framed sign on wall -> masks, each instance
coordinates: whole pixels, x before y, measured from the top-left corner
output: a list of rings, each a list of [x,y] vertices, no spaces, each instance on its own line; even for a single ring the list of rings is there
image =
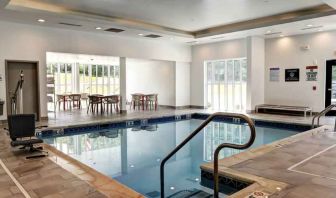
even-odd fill
[[[317,81],[318,70],[318,66],[306,66],[306,80],[309,81]]]
[[[275,68],[270,68],[270,73],[269,80],[273,82],[278,82],[280,79],[280,68],[278,67],[273,67]]]
[[[296,69],[298,68],[294,69],[285,69],[285,81],[288,82],[295,82],[300,80],[300,69]]]

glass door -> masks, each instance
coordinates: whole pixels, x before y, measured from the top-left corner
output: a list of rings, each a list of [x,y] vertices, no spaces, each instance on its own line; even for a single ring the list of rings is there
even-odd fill
[[[326,81],[325,100],[325,107],[329,106],[331,104],[336,104],[336,60],[328,60],[326,63]],[[336,115],[336,111],[335,110],[328,114],[329,115]]]

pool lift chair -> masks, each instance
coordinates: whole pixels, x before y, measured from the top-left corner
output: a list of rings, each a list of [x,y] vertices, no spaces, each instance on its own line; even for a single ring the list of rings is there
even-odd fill
[[[34,147],[35,144],[39,144],[43,143],[43,140],[36,137],[35,132],[35,115],[33,114],[18,114],[14,115],[9,115],[8,118],[8,125],[9,135],[12,141],[10,143],[12,147],[23,146],[19,149],[24,149],[29,148],[29,152],[33,153],[37,152],[41,154],[27,156],[26,159],[36,158],[48,156],[48,152],[43,150],[43,147],[41,146]]]

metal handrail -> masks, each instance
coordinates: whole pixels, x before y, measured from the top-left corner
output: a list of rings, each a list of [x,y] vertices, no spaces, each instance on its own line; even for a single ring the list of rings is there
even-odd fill
[[[321,117],[330,111],[335,107],[336,107],[336,104],[332,104],[330,105],[323,110],[319,113],[314,116],[312,120],[312,123],[311,128],[314,129],[315,127],[315,120],[317,117],[317,126],[319,126],[320,121],[320,117]]]
[[[256,131],[254,123],[252,119],[245,115],[239,115],[241,116],[240,118],[246,121],[250,129],[251,134],[250,138],[248,142],[242,145],[229,143],[224,143],[218,146],[215,151],[214,156],[214,171],[213,175],[214,179],[214,198],[218,198],[219,196],[219,182],[218,163],[219,163],[218,160],[220,151],[224,148],[230,148],[237,149],[241,150],[249,148],[254,142],[256,135]]]
[[[242,114],[232,113],[228,113],[218,112],[211,115],[198,127],[184,140],[172,151],[163,159],[160,165],[160,190],[161,198],[165,198],[164,185],[164,168],[167,161],[174,155],[186,144],[196,135],[205,127],[212,121],[216,118],[226,117],[239,118],[244,120],[247,121],[247,122],[251,129],[252,134],[248,143],[253,142],[255,138],[255,129],[253,121],[247,116]],[[236,149],[236,146],[239,150],[241,147],[247,145],[238,145],[230,144],[231,146],[235,146]]]

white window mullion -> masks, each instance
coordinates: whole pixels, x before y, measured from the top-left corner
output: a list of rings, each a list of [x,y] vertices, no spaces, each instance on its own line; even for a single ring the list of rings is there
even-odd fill
[[[229,90],[228,83],[228,62],[226,59],[225,64],[225,87],[224,85],[225,89],[224,96],[226,102],[226,106],[225,109],[227,112],[228,108],[228,88]]]
[[[211,76],[212,80],[211,78],[211,99],[212,109],[216,108],[215,107],[214,104],[215,106],[214,101],[214,86],[215,82],[214,84],[215,78],[214,66],[213,62],[211,62],[211,66],[212,70],[210,71],[212,71]]]
[[[89,71],[88,69],[89,75],[89,77],[90,81],[89,79],[90,89],[90,94],[92,94],[92,65],[90,65],[92,64],[88,65],[88,67]]]

